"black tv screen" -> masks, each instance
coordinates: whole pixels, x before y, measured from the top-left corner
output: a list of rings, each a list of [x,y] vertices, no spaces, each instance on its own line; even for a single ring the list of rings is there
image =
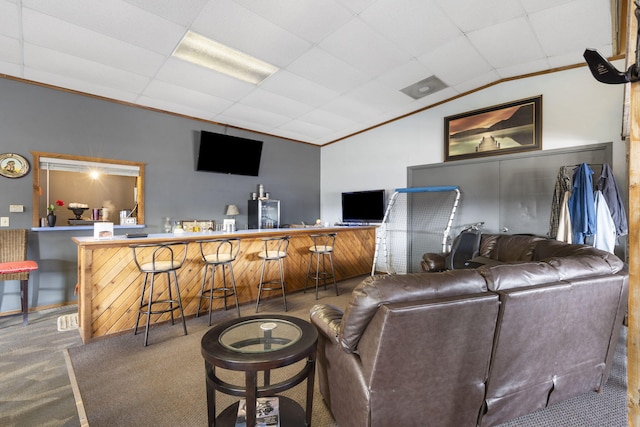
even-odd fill
[[[385,190],[368,190],[370,191],[342,192],[342,222],[380,222],[384,219],[385,207]]]
[[[198,153],[196,171],[203,171],[239,175],[258,176],[260,164],[263,141],[254,140],[222,134],[205,131],[201,131],[200,143]]]

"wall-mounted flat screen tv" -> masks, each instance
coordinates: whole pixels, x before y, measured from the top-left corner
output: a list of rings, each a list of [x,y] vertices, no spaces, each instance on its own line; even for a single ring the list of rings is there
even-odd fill
[[[342,221],[346,223],[349,222],[380,222],[384,219],[385,207],[385,190],[368,190],[370,191],[342,192]]]
[[[200,142],[198,152],[196,170],[210,172],[239,175],[258,176],[260,165],[263,141],[249,139],[233,136],[205,131],[201,131]]]

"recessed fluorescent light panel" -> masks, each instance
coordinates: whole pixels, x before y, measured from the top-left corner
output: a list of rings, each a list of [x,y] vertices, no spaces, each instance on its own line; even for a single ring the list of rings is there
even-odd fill
[[[434,93],[447,87],[447,85],[435,76],[431,76],[404,88],[405,89],[400,90],[407,95],[415,99],[419,99],[426,96]]]
[[[205,37],[192,31],[188,31],[174,51],[172,55],[183,60],[205,67],[244,81],[254,84],[258,84],[278,70],[278,68],[272,65]]]

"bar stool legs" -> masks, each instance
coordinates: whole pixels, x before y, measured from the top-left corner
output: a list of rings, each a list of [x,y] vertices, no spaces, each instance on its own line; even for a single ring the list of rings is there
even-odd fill
[[[309,248],[310,254],[307,276],[304,291],[306,294],[307,285],[309,280],[315,281],[315,298],[318,299],[318,290],[319,282],[322,281],[326,290],[327,281],[332,280],[336,291],[336,296],[339,295],[338,289],[336,281],[332,255],[335,244],[337,233],[320,234],[310,235],[313,240],[314,244]],[[315,272],[311,270],[314,259],[315,257]],[[327,269],[326,263],[327,257],[329,261],[329,269]],[[322,262],[322,268],[320,265]]]
[[[183,309],[176,271],[183,265],[187,252],[185,242],[178,243],[129,245],[133,250],[135,262],[140,272],[144,273],[144,277],[138,312],[133,335],[137,335],[140,319],[143,314],[147,315],[144,342],[144,346],[148,346],[151,314],[159,314],[170,313],[172,325],[175,324],[174,311],[179,310],[182,321],[184,335],[187,335],[186,322]],[[167,298],[159,299],[158,294],[154,295],[155,280],[158,275],[166,275]],[[140,253],[145,250],[151,250],[151,254],[144,255]],[[173,296],[172,286],[177,294]],[[154,306],[162,307],[154,310]],[[182,250],[182,256],[177,255]],[[148,262],[142,262],[143,257]]]
[[[239,252],[240,246],[240,238],[231,238],[229,239],[218,239],[197,241],[200,245],[201,254],[204,263],[203,278],[200,295],[200,301],[204,299],[209,301],[209,307],[208,311],[209,319],[209,326],[211,326],[212,307],[213,299],[223,299],[225,311],[227,308],[227,297],[234,296],[238,317],[241,317],[232,263],[236,258]],[[215,288],[215,271],[219,266],[222,271],[222,286]],[[205,289],[207,280],[207,275],[209,270],[211,270],[210,283],[209,289]],[[207,243],[215,245],[212,252],[208,251],[206,247]],[[227,271],[230,277],[231,287],[227,284]],[[196,317],[200,316],[200,309],[197,310]]]
[[[264,250],[258,254],[262,261],[262,265],[261,274],[256,303],[256,314],[258,311],[261,295],[263,290],[272,291],[281,289],[282,291],[284,306],[284,310],[287,311],[285,282],[284,277],[284,260],[287,256],[287,252],[290,236],[285,236],[281,237],[269,238],[262,239],[264,242]],[[265,281],[265,270],[270,262],[278,262],[279,279]]]

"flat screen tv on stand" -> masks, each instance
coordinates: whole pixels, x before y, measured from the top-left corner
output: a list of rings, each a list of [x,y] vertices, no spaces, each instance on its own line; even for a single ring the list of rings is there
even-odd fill
[[[342,192],[342,223],[346,225],[367,225],[371,223],[378,223],[383,222],[385,210],[385,190],[375,190],[348,192]]]

